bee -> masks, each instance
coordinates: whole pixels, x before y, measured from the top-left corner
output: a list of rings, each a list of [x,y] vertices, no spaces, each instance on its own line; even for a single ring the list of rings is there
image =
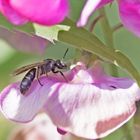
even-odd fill
[[[13,74],[13,76],[19,75],[20,74],[26,71],[28,71],[22,80],[20,84],[20,91],[22,95],[25,95],[28,90],[31,86],[31,85],[35,78],[37,78],[38,81],[41,86],[43,86],[43,85],[39,79],[40,77],[41,76],[50,72],[56,73],[60,73],[64,78],[67,82],[67,80],[64,75],[62,71],[60,70],[65,69],[67,69],[67,64],[62,61],[63,60],[57,59],[58,60],[50,59],[46,59],[41,62],[39,62],[27,65],[15,70],[12,74]],[[63,57],[63,59],[65,58],[66,54],[68,51],[68,49],[67,49]]]

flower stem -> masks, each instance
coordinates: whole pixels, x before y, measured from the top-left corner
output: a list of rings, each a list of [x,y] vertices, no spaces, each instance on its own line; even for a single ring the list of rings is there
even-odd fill
[[[133,134],[131,129],[129,125],[128,124],[124,124],[126,125],[122,126],[122,130],[124,134],[124,140],[134,140],[133,136],[131,135]]]
[[[114,48],[113,37],[113,31],[110,25],[109,26],[109,22],[106,15],[105,10],[104,8],[103,8],[99,10],[99,14],[102,15],[104,15],[104,17],[100,20],[101,26],[104,36],[105,41],[107,46],[110,47]],[[111,64],[110,65],[110,71],[111,75],[116,76],[118,76],[118,71],[115,65]]]

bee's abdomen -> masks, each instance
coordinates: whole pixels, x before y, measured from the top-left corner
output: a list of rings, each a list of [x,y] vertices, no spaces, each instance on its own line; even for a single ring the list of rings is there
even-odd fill
[[[34,68],[29,71],[27,73],[24,77],[22,81],[21,80],[20,88],[20,92],[24,95],[26,92],[30,87],[32,83],[32,82],[35,78],[36,74],[36,68]]]

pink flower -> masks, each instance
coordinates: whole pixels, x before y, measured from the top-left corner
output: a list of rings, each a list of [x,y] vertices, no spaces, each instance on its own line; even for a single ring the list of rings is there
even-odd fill
[[[79,26],[83,26],[87,23],[88,19],[93,12],[95,12],[95,9],[96,11],[99,7],[100,8],[105,5],[113,1],[114,0],[87,0],[87,1],[81,13],[80,19],[78,20],[77,25]]]
[[[129,30],[135,34],[136,36],[140,37],[140,12],[139,13],[140,9],[140,1],[138,0],[119,0],[119,5],[120,17],[124,26]]]
[[[138,0],[118,0],[119,10],[120,17],[122,22],[124,26],[125,27],[130,31],[132,32],[139,37],[140,37],[140,20],[139,22],[140,16],[140,1]],[[94,11],[109,3],[113,2],[113,0],[87,0],[87,1],[81,13],[80,19],[79,20],[77,24],[79,26],[84,26],[86,24],[89,17]]]
[[[69,132],[77,136],[91,139],[95,139],[100,138],[106,136],[120,127],[130,119],[135,114],[136,110],[135,102],[140,99],[140,90],[137,84],[132,80],[128,78],[117,78],[106,75],[103,71],[98,62],[92,67],[88,69],[82,64],[78,63],[75,67],[68,72],[64,73],[66,77],[69,82],[66,82],[64,78],[58,75],[49,75],[49,77],[41,77],[40,79],[43,86],[40,86],[38,82],[34,81],[31,87],[24,97],[19,90],[19,83],[15,83],[10,85],[4,89],[1,93],[0,100],[1,111],[8,119],[20,122],[28,122],[32,120],[36,115],[39,111],[43,109],[49,116],[53,122],[58,128],[59,132]]]
[[[14,24],[18,25],[26,23],[28,21],[35,22],[39,24],[46,25],[51,26],[49,25],[53,25],[59,23],[64,20],[65,16],[67,16],[68,12],[68,0],[0,0],[0,10],[3,15],[11,22]]]

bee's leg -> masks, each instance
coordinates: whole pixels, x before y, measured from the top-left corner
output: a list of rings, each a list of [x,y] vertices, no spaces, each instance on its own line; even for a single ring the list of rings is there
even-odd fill
[[[55,73],[60,73],[66,81],[67,83],[68,81],[62,71],[57,70],[56,72],[55,69],[52,69],[52,72]]]
[[[39,78],[41,75],[41,69],[42,68],[38,67],[37,66],[36,77],[40,85],[43,86],[43,85],[40,80]]]

